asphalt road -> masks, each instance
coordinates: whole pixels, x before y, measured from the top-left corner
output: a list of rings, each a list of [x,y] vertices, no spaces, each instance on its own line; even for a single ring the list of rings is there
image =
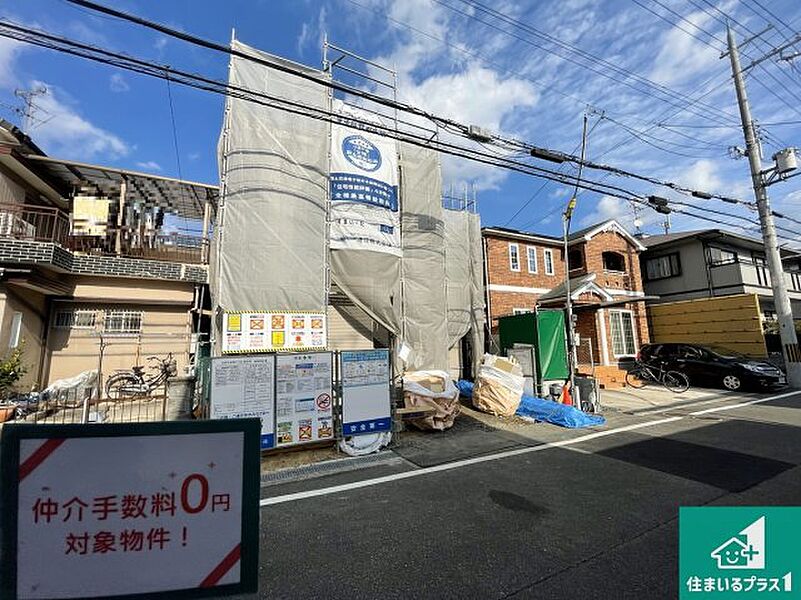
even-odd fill
[[[725,398],[711,403],[670,406],[670,412],[613,415],[605,429],[555,432],[552,426],[532,425],[532,435],[477,429],[470,456],[454,454],[457,437],[439,445],[400,445],[402,456],[370,468],[264,488],[261,517],[260,598],[676,598],[678,594],[677,568],[678,506],[708,505],[801,505],[801,392],[770,399]]]

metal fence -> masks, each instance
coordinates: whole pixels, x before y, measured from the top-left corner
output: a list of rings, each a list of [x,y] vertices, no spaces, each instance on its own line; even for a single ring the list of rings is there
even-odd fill
[[[39,424],[106,423],[139,423],[165,420],[167,396],[165,389],[156,390],[151,394],[114,399],[102,397],[98,397],[96,387],[91,387],[60,392],[53,395],[35,393],[13,396],[0,403],[0,420]]]

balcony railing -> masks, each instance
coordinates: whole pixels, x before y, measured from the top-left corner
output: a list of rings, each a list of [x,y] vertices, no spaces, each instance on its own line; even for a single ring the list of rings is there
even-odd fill
[[[54,207],[31,205],[4,203],[0,205],[0,238],[7,238],[44,242],[51,242],[64,245],[69,235],[70,229],[70,222],[66,214]]]
[[[79,253],[112,256],[120,256],[143,259],[198,264],[206,264],[206,250],[203,239],[200,235],[185,235],[174,233],[157,233],[138,235],[133,235],[125,230],[122,237],[118,240],[115,232],[111,232],[104,236],[74,235],[68,237],[67,243],[69,249]]]
[[[98,231],[100,235],[72,234],[69,216],[54,207],[14,204],[0,204],[0,238],[56,243],[74,252],[103,256],[116,256],[197,264],[207,263],[208,243],[200,234],[193,235],[159,232],[138,232],[130,228],[122,228],[122,234],[118,236],[116,228],[105,227]]]

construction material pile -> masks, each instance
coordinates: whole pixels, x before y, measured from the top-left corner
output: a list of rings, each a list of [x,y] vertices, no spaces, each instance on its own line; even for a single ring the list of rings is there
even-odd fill
[[[478,373],[472,399],[474,407],[484,412],[497,416],[509,417],[514,415],[520,403],[524,387],[524,379],[520,365],[514,359],[502,357],[486,353]]]
[[[450,428],[460,411],[459,392],[447,372],[434,370],[409,372],[404,375],[404,407],[420,409],[424,415],[409,422],[422,430],[444,430]]]

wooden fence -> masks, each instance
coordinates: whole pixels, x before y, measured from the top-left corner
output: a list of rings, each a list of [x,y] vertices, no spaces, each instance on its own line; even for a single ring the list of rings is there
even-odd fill
[[[648,307],[651,341],[655,343],[684,342],[719,346],[751,356],[766,357],[767,353],[758,298],[756,294],[740,294],[731,296],[698,299],[651,305]]]

